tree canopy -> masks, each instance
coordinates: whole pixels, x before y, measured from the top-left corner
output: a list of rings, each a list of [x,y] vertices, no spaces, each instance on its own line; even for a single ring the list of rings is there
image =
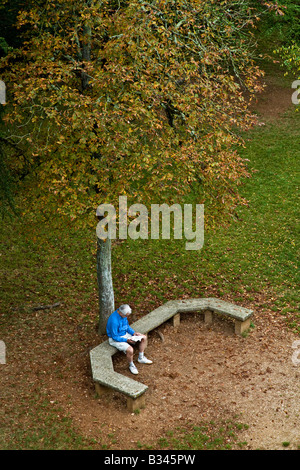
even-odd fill
[[[199,202],[210,205],[212,215],[215,209],[232,210],[239,199],[237,187],[243,178],[249,176],[246,164],[238,154],[237,147],[241,142],[240,131],[252,125],[254,118],[249,111],[249,100],[260,88],[261,73],[253,59],[255,40],[253,33],[259,14],[258,8],[276,8],[269,2],[200,0],[143,0],[111,1],[47,0],[22,3],[17,22],[23,45],[8,51],[1,61],[1,75],[8,85],[8,103],[5,110],[2,142],[5,147],[5,165],[21,182],[22,196],[32,212],[34,207],[58,214],[65,214],[75,219],[92,212],[102,202],[115,203],[119,195],[125,194],[133,200],[141,202],[175,201],[190,193],[199,194]]]

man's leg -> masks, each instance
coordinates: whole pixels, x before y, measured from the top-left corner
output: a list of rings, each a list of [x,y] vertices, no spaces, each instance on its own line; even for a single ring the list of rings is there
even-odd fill
[[[139,347],[139,351],[140,353],[144,353],[145,350],[147,346],[147,336],[144,336],[142,340],[140,342]]]
[[[133,347],[129,345],[126,351],[126,356],[129,363],[129,364],[133,362],[133,351],[134,353]]]
[[[148,359],[144,356],[144,352],[147,346],[147,336],[144,336],[142,340],[140,341],[139,348],[139,354],[138,361],[139,363],[150,364],[152,363],[152,361]]]
[[[126,356],[129,364],[129,368],[132,373],[136,375],[137,373],[138,375],[138,371],[136,367],[133,362],[133,355],[134,351],[132,346],[128,345],[126,352]]]
[[[138,371],[133,362],[133,354],[134,352],[133,347],[126,342],[116,342],[111,339],[113,338],[109,338],[109,344],[114,347],[126,354],[126,357],[128,361],[130,371],[134,374],[138,374]]]

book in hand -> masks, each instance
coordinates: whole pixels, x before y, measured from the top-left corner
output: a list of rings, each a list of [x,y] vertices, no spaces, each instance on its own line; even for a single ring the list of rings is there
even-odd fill
[[[130,340],[136,342],[141,341],[143,338],[143,336],[139,335],[135,335],[131,337]]]

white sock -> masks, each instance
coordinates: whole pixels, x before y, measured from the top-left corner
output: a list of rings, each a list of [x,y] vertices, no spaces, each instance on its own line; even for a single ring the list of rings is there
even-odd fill
[[[133,361],[129,363],[129,366],[134,366],[134,365]]]
[[[142,359],[144,356],[144,352],[139,352],[139,359]]]

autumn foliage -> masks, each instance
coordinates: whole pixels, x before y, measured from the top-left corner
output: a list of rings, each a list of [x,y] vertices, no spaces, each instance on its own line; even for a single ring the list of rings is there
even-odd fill
[[[240,132],[253,124],[253,117],[249,111],[249,100],[260,88],[261,72],[253,62],[254,40],[252,34],[259,17],[253,5],[261,2],[241,1],[181,0],[159,1],[149,0],[107,1],[50,0],[45,2],[28,2],[17,18],[20,32],[24,30],[25,40],[22,48],[13,50],[2,60],[1,73],[8,86],[8,102],[4,118],[5,130],[6,164],[18,177],[29,206],[76,218],[92,213],[99,204],[105,202],[116,203],[119,195],[126,194],[131,202],[179,202],[191,193],[209,209],[205,214],[214,216],[216,209],[230,212],[239,200],[237,188],[243,178],[249,176],[247,166],[239,155]]]

